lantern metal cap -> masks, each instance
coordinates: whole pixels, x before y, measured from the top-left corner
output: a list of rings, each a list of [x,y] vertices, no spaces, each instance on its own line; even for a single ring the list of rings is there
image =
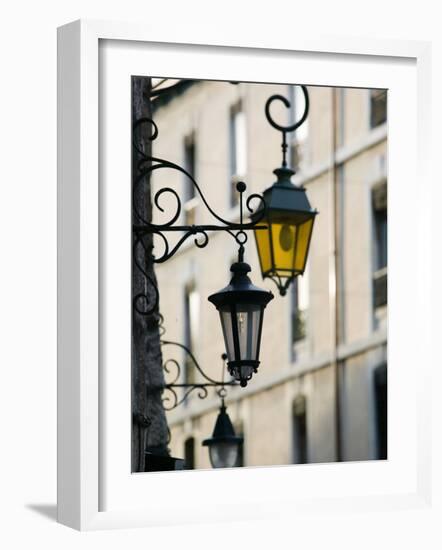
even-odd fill
[[[288,168],[279,168],[274,171],[278,178],[276,182],[264,191],[263,195],[265,206],[259,209],[251,216],[252,220],[259,219],[262,215],[263,208],[265,208],[267,216],[271,218],[274,212],[282,212],[304,214],[307,218],[318,215],[318,211],[312,208],[309,201],[304,187],[295,185],[291,182],[290,177],[294,172]]]
[[[271,292],[261,289],[253,284],[247,274],[251,271],[250,265],[244,262],[236,262],[231,267],[233,276],[228,286],[213,294],[208,297],[209,301],[214,304],[217,309],[224,305],[235,303],[254,303],[258,305],[265,305],[275,297]]]
[[[291,182],[291,178],[295,173],[295,171],[287,167],[282,166],[282,167],[276,169],[272,172],[277,176],[277,181],[272,185],[277,186],[286,187],[290,189],[295,188],[300,189],[302,187],[296,187],[292,181]]]

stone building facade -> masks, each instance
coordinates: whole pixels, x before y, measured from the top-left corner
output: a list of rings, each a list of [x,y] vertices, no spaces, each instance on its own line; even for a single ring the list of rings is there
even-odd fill
[[[296,171],[294,182],[305,186],[311,204],[320,212],[316,219],[306,272],[283,298],[270,280],[262,281],[253,234],[246,245],[245,260],[252,265],[251,279],[256,285],[274,291],[275,298],[265,311],[259,371],[246,388],[229,388],[226,404],[237,433],[244,434],[242,465],[249,466],[336,461],[386,458],[387,270],[387,132],[386,91],[309,86],[310,112],[307,123],[290,138],[290,157]],[[268,125],[263,108],[269,95],[276,93],[286,96],[293,103],[290,109],[275,105],[273,116],[285,123],[298,117],[304,106],[297,87],[284,85],[200,81],[157,103],[153,113],[160,135],[153,145],[154,156],[171,160],[193,173],[211,207],[220,215],[234,222],[240,218],[234,183],[239,178],[247,183],[247,193],[259,193],[275,181],[272,171],[281,164],[280,134]],[[160,291],[160,309],[164,319],[164,339],[188,345],[206,373],[218,380],[222,378],[224,345],[217,311],[206,298],[229,282],[229,269],[236,256],[236,244],[226,232],[211,233],[208,246],[200,250],[190,237],[173,258],[156,267]],[[212,433],[220,402],[214,391],[202,400],[194,391],[183,404],[166,414],[171,434],[170,447],[173,456],[186,458],[188,468],[211,468],[207,450],[200,443]],[[172,170],[158,170],[154,175],[152,188],[171,187],[185,200],[180,222],[184,224],[216,222],[184,175]],[[199,377],[179,347],[163,346],[163,360],[174,359],[181,364],[180,381],[199,381]],[[164,213],[155,210],[154,221],[163,222],[175,208],[174,197],[163,194],[160,199]],[[154,250],[159,255],[163,244],[157,239]]]

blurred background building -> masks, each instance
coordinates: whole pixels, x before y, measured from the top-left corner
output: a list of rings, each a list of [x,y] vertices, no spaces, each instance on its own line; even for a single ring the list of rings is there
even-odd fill
[[[290,160],[296,172],[293,182],[305,185],[311,205],[318,209],[306,271],[282,298],[271,281],[262,281],[253,234],[246,245],[245,260],[252,265],[251,279],[256,285],[273,291],[276,297],[267,308],[263,326],[260,369],[246,388],[229,388],[226,404],[237,434],[245,436],[238,466],[248,466],[378,459],[387,457],[387,104],[386,91],[309,86],[310,112],[307,122],[290,137]],[[272,116],[285,124],[298,118],[304,107],[301,91],[296,86],[205,81],[183,82],[171,93],[159,96],[154,103],[154,118],[160,133],[153,145],[153,155],[178,163],[194,175],[213,210],[231,221],[240,220],[236,183],[240,179],[247,183],[247,193],[261,192],[275,181],[272,171],[281,164],[280,134],[267,123],[263,108],[269,96],[277,92],[291,100],[291,109],[275,106]],[[224,345],[217,311],[206,298],[229,283],[229,268],[238,253],[233,239],[225,232],[212,233],[208,247],[199,250],[191,237],[171,260],[155,266],[160,288],[160,310],[164,318],[165,339],[183,343],[190,348],[205,371],[216,380],[229,377],[221,359]],[[168,413],[171,455],[186,459],[186,468],[210,468],[208,452],[201,442],[211,436],[220,402],[214,391],[203,401],[194,391],[183,404]],[[181,224],[215,223],[198,193],[185,176],[171,169],[153,172],[153,192],[164,186],[173,187],[184,200]],[[182,349],[164,345],[162,359],[180,362],[182,382],[196,382],[199,376]],[[175,206],[172,198],[161,197],[165,217],[154,207],[154,221],[159,224]],[[160,254],[161,241],[155,244]]]

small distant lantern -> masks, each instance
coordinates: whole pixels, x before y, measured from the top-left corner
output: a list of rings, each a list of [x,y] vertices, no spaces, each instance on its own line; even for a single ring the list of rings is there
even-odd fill
[[[240,449],[243,442],[243,437],[236,436],[232,423],[228,414],[223,400],[215,425],[214,431],[212,437],[204,440],[202,446],[209,446],[209,455],[211,464],[213,468],[229,468],[237,466],[240,453]]]
[[[307,88],[301,84],[305,102],[304,113],[300,119],[287,127],[278,123],[270,116],[270,105],[275,101],[281,101],[288,109],[291,103],[282,95],[273,95],[266,101],[265,112],[269,124],[282,133],[282,165],[273,172],[277,177],[277,181],[263,193],[264,203],[255,213],[252,217],[252,221],[262,220],[268,227],[267,231],[259,230],[254,230],[262,276],[271,279],[277,284],[280,294],[285,295],[288,287],[295,277],[303,274],[305,270],[314,223],[317,211],[311,208],[304,187],[294,185],[290,178],[296,173],[287,166],[287,133],[294,131],[302,125],[307,118],[309,110],[309,98]]]
[[[231,267],[233,276],[228,286],[212,295],[207,299],[214,304],[219,312],[227,354],[227,366],[230,374],[244,387],[258,368],[260,347],[264,310],[269,301],[273,299],[272,293],[254,286],[247,274],[252,269],[246,262],[236,262]]]
[[[268,226],[268,230],[254,230],[261,270],[263,278],[272,278],[276,283],[281,295],[285,295],[288,286],[293,278],[304,273],[315,219],[317,211],[311,208],[305,189],[294,185],[290,179],[295,172],[285,166],[274,170],[278,180],[263,193],[265,204],[265,213],[262,219],[262,209],[258,209],[252,219],[254,221],[259,219]]]

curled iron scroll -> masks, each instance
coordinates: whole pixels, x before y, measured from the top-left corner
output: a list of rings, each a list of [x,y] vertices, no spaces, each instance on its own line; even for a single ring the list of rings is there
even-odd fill
[[[133,245],[133,259],[135,267],[141,272],[144,277],[146,284],[152,290],[149,292],[140,292],[133,297],[133,309],[139,314],[143,316],[149,316],[158,310],[159,294],[157,286],[152,278],[144,268],[142,261],[146,255],[150,254],[141,236],[135,235]]]
[[[196,393],[199,399],[206,399],[209,394],[209,388],[217,388],[216,393],[222,399],[226,397],[227,393],[227,387],[239,385],[234,381],[224,381],[224,375],[221,380],[216,380],[209,376],[202,368],[194,355],[188,347],[183,344],[177,342],[161,339],[161,347],[170,345],[182,349],[186,354],[186,358],[190,360],[190,365],[199,373],[200,381],[193,383],[180,382],[181,374],[181,367],[179,363],[176,359],[172,358],[167,359],[163,364],[163,370],[168,379],[163,388],[163,406],[166,411],[170,411],[174,409],[184,402],[192,393]],[[223,369],[227,356],[223,353]]]
[[[280,101],[288,108],[290,108],[291,104],[289,100],[285,97],[281,95],[277,94],[270,96],[267,101],[265,105],[265,111],[266,117],[271,126],[280,131],[284,133],[295,131],[299,127],[304,123],[307,118],[309,111],[309,97],[307,88],[303,85],[300,85],[304,96],[305,101],[305,105],[304,112],[301,118],[297,121],[290,125],[282,125],[276,122],[272,117],[270,111],[270,107],[272,103],[276,101]]]

